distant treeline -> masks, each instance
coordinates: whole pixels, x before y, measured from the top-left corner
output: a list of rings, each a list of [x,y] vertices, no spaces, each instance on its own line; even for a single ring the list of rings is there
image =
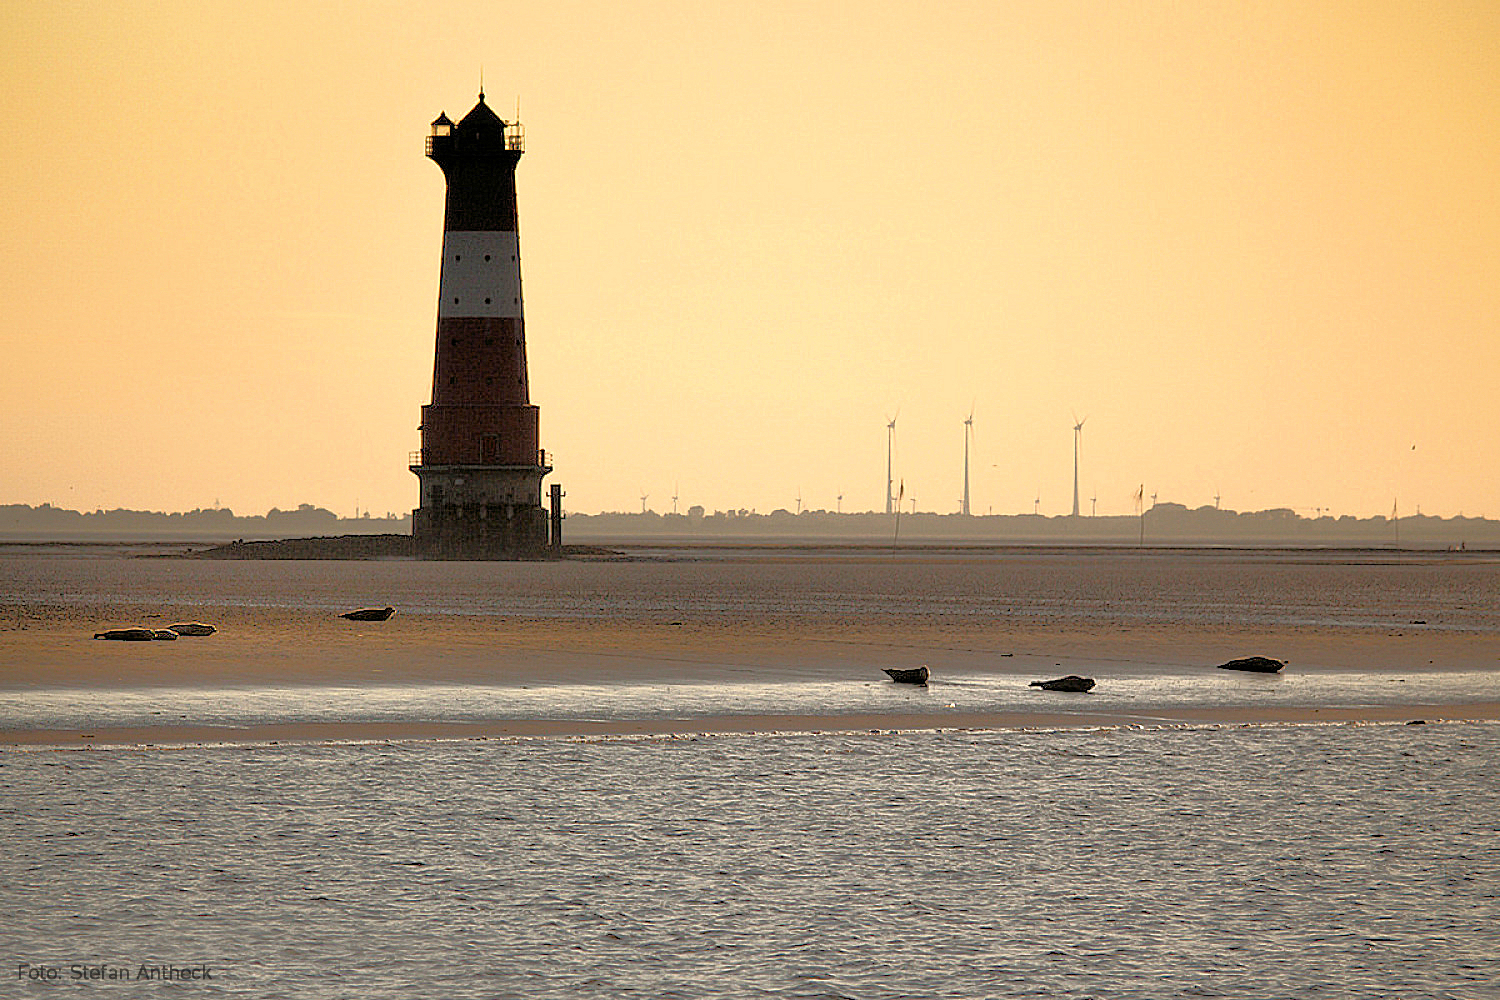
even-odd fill
[[[842,513],[814,510],[797,513],[782,509],[764,515],[746,510],[709,512],[696,505],[684,514],[626,512],[568,515],[563,536],[577,542],[769,540],[889,544],[895,541],[946,543],[1132,545],[1212,545],[1464,548],[1500,549],[1500,522],[1468,517],[1442,518],[1418,515],[1393,518],[1303,517],[1286,508],[1247,512],[1160,502],[1140,515],[1096,517],[906,513]]]
[[[1137,516],[960,515],[928,513],[837,513],[824,510],[755,512],[743,510],[709,512],[697,505],[682,515],[647,512],[569,513],[563,536],[571,544],[797,542],[844,544],[947,543],[1013,544],[1314,546],[1500,549],[1500,521],[1468,517],[1304,517],[1287,508],[1248,512],[1160,503]],[[292,510],[273,509],[261,516],[241,516],[222,508],[173,513],[117,509],[81,512],[45,505],[0,505],[0,539],[35,541],[267,540],[362,534],[375,535],[411,534],[411,516],[341,518],[327,509],[304,503]]]
[[[34,507],[27,505],[0,505],[0,537],[18,540],[146,540],[169,539],[224,541],[239,539],[271,539],[322,535],[411,533],[410,516],[342,518],[326,509],[303,503],[291,511],[273,508],[264,515],[242,516],[227,508],[199,509],[186,512],[165,512],[119,509],[82,512],[45,505]]]

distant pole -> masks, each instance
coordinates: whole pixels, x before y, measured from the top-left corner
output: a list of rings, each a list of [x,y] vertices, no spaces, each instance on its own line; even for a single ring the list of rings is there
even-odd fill
[[[1144,487],[1142,483],[1134,495],[1134,501],[1139,521],[1139,534],[1138,545],[1143,546],[1144,538]]]
[[[971,513],[970,500],[970,481],[969,474],[970,440],[972,436],[973,422],[973,412],[972,407],[969,416],[965,419],[963,491],[961,509],[961,514],[968,517]]]
[[[550,509],[551,531],[550,545],[554,552],[560,552],[563,546],[562,525],[565,515],[562,502],[565,495],[560,484],[554,483],[550,485],[551,511]]]
[[[1079,457],[1081,438],[1081,431],[1087,419],[1087,415],[1083,420],[1078,420],[1075,413],[1074,436],[1073,477],[1073,502],[1071,516],[1075,518],[1080,517],[1079,480]]]
[[[900,485],[895,501],[894,508],[893,556],[894,557],[899,540],[899,526],[901,510],[901,499],[904,494],[904,480]]]
[[[894,433],[896,426],[896,417],[892,417],[888,423],[887,475],[886,511],[888,515],[893,513],[893,507],[895,512],[899,514],[899,508],[895,503],[892,492],[893,480],[893,447]]]
[[[1073,500],[1071,516],[1075,518],[1080,517],[1079,478],[1079,443],[1081,426],[1075,426],[1073,456]]]

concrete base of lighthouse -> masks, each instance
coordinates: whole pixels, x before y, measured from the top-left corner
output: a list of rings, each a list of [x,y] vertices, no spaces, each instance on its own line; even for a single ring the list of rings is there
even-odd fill
[[[409,467],[420,479],[421,506],[413,512],[413,544],[416,555],[434,559],[500,559],[539,558],[547,555],[549,542],[549,516],[541,501],[542,478],[552,471],[550,466],[450,465],[413,465]]]

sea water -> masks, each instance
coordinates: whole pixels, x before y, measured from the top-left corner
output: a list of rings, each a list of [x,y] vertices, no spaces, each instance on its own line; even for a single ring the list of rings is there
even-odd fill
[[[0,958],[6,959],[0,996],[156,994],[161,970],[195,978],[172,986],[173,994],[236,997],[934,997],[1497,997],[1500,987],[1500,723],[1276,726],[1005,732],[929,732],[385,743],[0,752]],[[149,978],[146,984],[72,978],[93,969]]]

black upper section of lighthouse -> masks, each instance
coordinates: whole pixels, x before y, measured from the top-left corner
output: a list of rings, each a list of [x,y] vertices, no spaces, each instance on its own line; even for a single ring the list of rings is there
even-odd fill
[[[427,143],[427,153],[443,170],[447,184],[444,231],[517,231],[517,215],[514,171],[524,148],[519,125],[503,121],[489,108],[481,93],[478,104],[455,125],[443,114],[434,122]]]

